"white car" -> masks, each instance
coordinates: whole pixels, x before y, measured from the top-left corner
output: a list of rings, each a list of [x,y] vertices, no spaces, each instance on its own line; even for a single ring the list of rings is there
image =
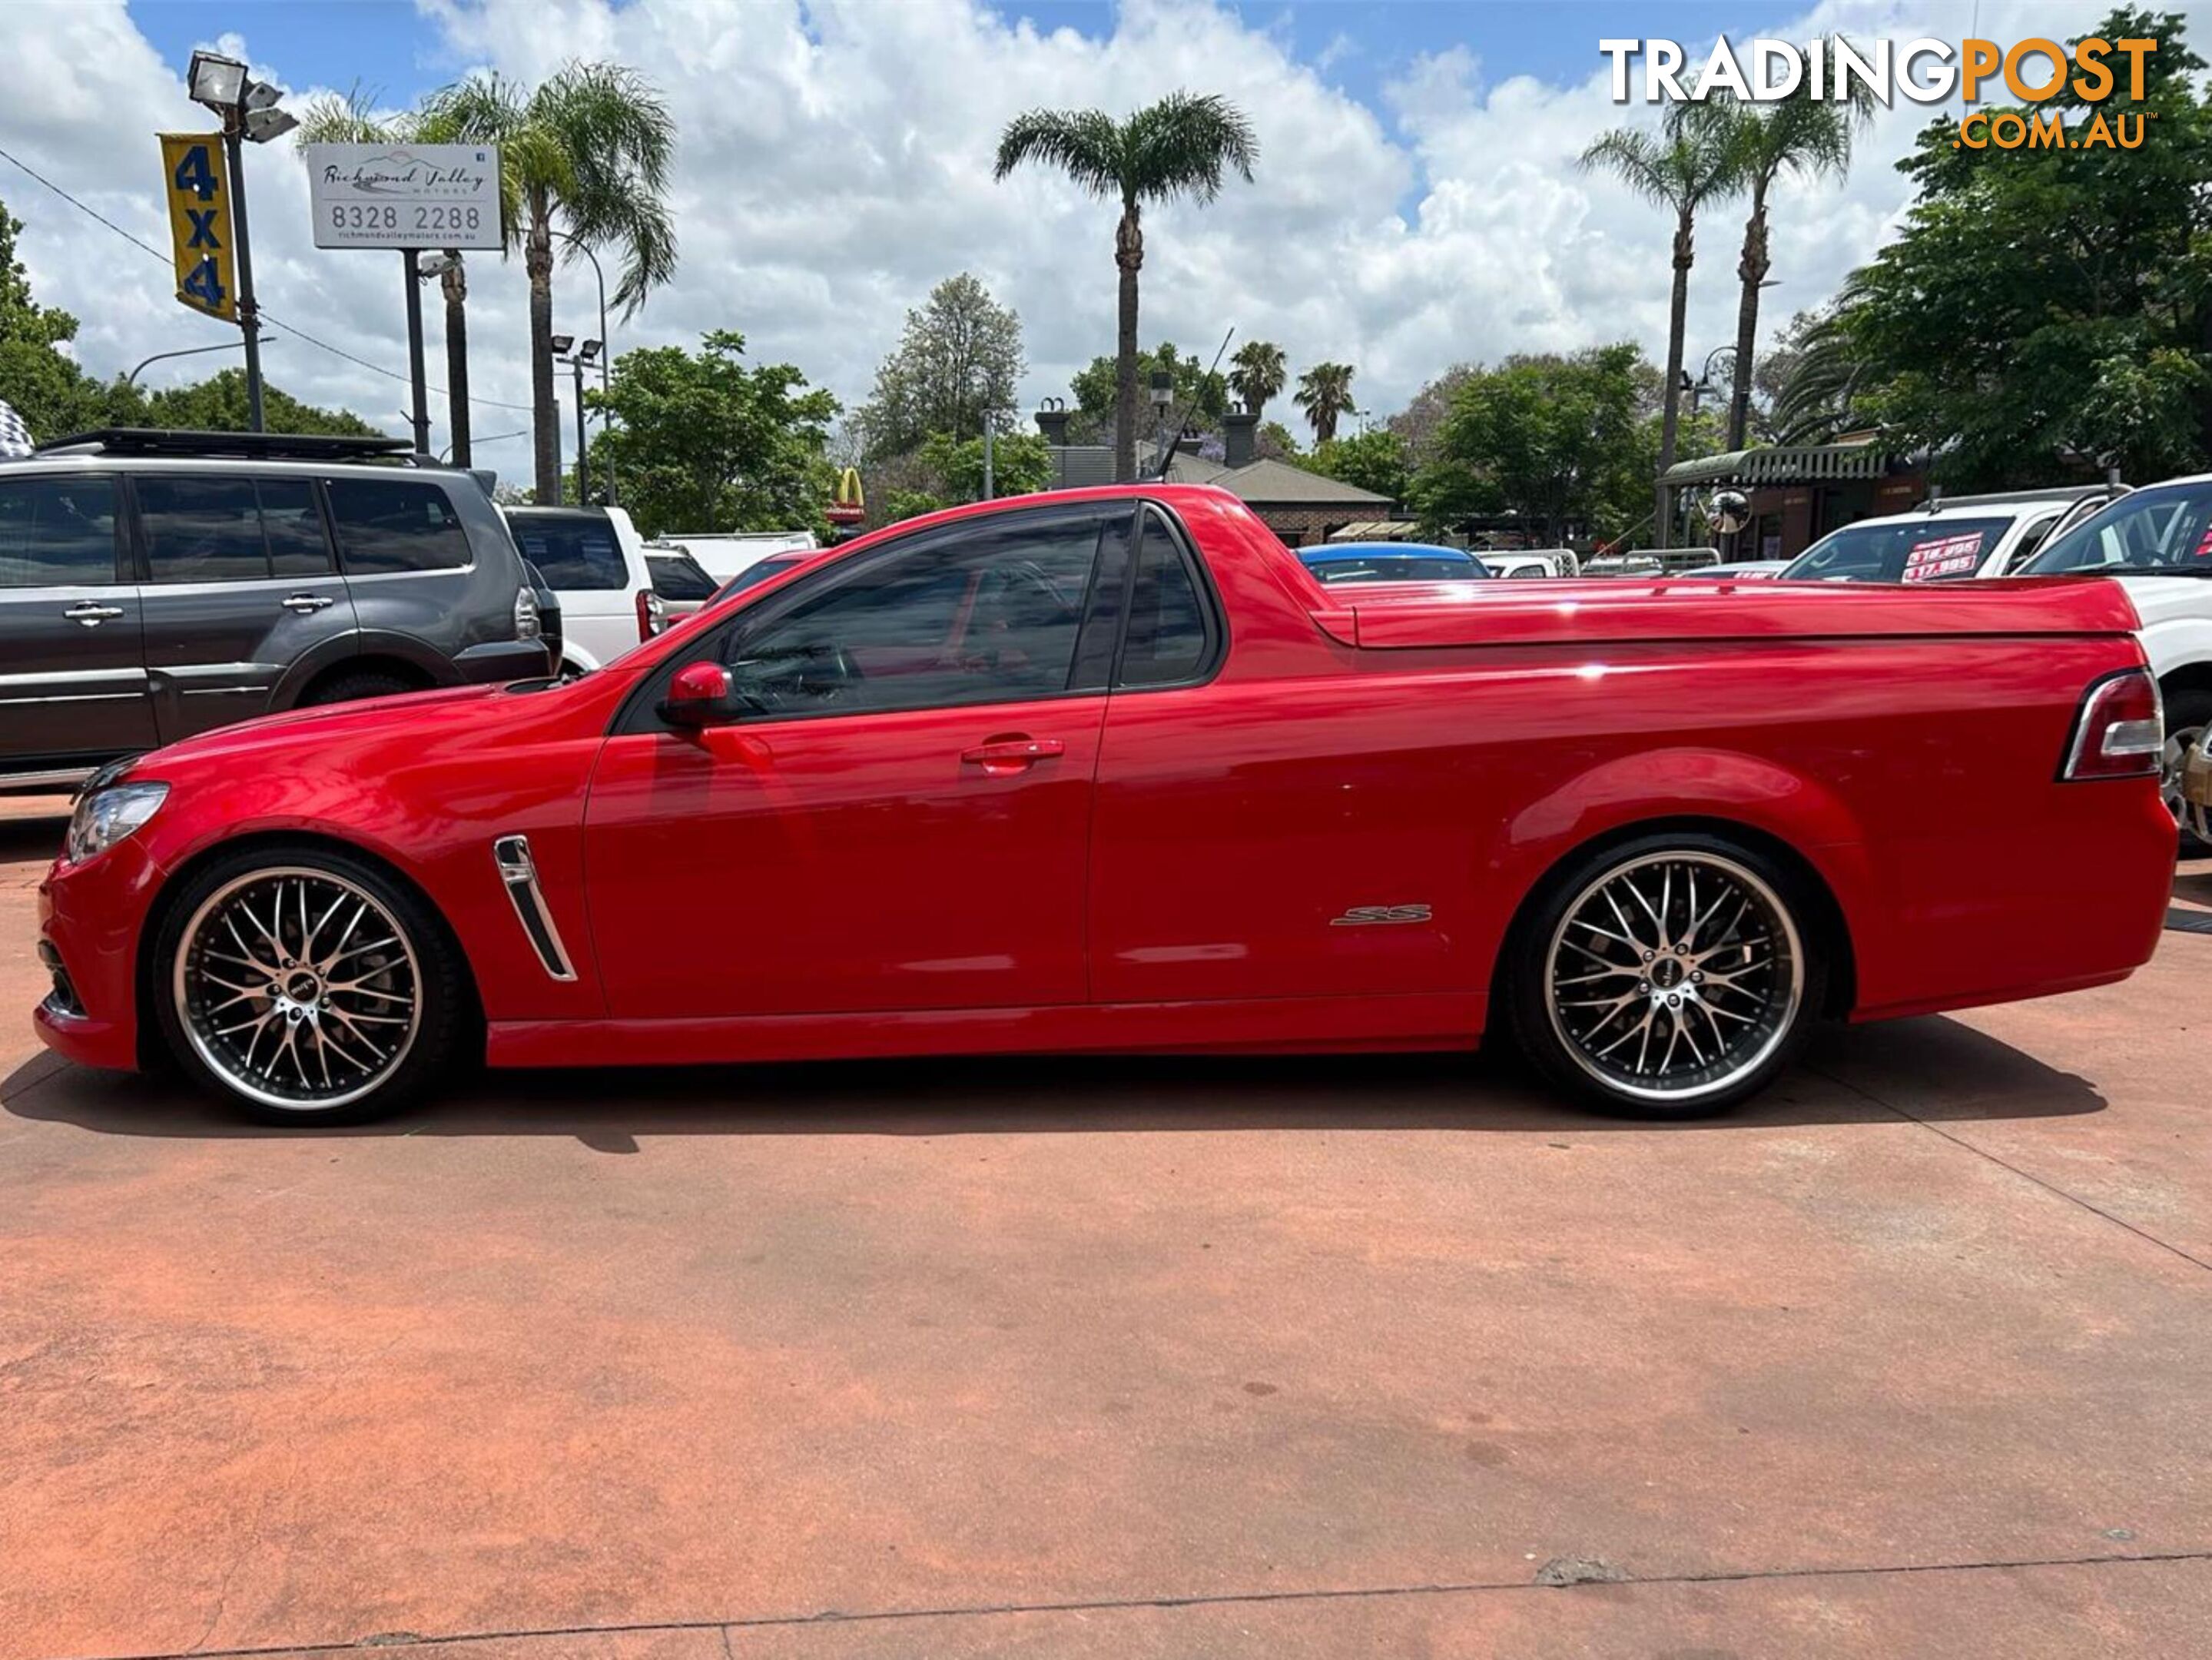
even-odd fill
[[[595,670],[666,627],[667,608],[655,590],[641,538],[623,508],[503,508],[514,539],[558,597],[562,617],[564,673]]]
[[[2109,486],[1934,499],[1907,513],[1856,520],[1821,538],[1785,567],[1779,581],[1937,581],[2010,575],[2070,517],[2093,512],[2114,493]]]
[[[2190,747],[2212,727],[2212,473],[2179,478],[2123,495],[2053,538],[2014,575],[2045,575],[2076,572],[2109,575],[2121,580],[2142,623],[2139,634],[2162,696],[2166,725],[2166,785],[2167,803],[2179,819],[2185,818],[2184,770]]]
[[[725,583],[759,561],[781,553],[811,551],[819,545],[811,531],[796,530],[783,532],[670,534],[654,538],[656,546],[679,549],[686,552],[720,584]]]
[[[1556,578],[1564,573],[1556,556],[1531,552],[1486,552],[1478,556],[1480,562],[1496,578],[1519,579]]]
[[[720,584],[685,550],[655,542],[647,543],[644,551],[654,592],[659,596],[671,619],[695,612],[714,596]]]

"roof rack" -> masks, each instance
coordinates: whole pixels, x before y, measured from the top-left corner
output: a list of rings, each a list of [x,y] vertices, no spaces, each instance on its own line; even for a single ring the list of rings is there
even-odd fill
[[[1936,511],[2021,502],[2075,502],[2091,495],[2118,494],[2118,490],[2111,483],[2100,482],[2059,487],[2016,489],[1956,496],[1933,490],[1917,505],[1913,511]]]
[[[34,454],[46,455],[76,452],[135,456],[338,461],[410,459],[412,443],[405,438],[118,428],[108,428],[73,435],[36,446]]]

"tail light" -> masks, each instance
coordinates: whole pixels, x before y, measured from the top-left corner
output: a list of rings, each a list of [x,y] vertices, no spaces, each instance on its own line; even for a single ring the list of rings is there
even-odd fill
[[[542,638],[542,625],[537,594],[531,587],[526,586],[518,589],[514,605],[514,637],[519,641],[535,641]]]
[[[2165,737],[2161,702],[2156,684],[2146,670],[2132,669],[2113,673],[2093,684],[2085,693],[2061,775],[2064,781],[2154,775],[2161,771]]]
[[[659,595],[650,588],[641,588],[636,594],[636,616],[640,641],[648,640],[665,629],[667,624],[666,607]]]

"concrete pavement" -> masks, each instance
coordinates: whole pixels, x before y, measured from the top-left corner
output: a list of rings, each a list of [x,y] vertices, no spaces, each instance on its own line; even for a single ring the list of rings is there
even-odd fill
[[[1,820],[0,1126],[0,1659],[376,1650],[428,1660],[1191,1655],[2173,1655],[2212,1650],[2212,1163],[2205,1056],[2212,936],[2178,931],[2135,982],[2048,1002],[1825,1036],[1783,1088],[1735,1119],[1654,1128],[1559,1110],[1509,1073],[1455,1060],[1064,1062],[492,1077],[404,1122],[327,1134],[258,1131],[166,1086],[64,1067],[31,1043],[30,888],[58,825]],[[2212,873],[2180,879],[2177,908],[2212,915]]]

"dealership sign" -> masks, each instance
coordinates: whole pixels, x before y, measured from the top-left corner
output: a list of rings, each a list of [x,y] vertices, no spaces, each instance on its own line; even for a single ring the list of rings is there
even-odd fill
[[[494,146],[319,143],[304,146],[310,179],[315,246],[325,248],[430,249],[502,249],[498,153]]]
[[[179,301],[191,309],[226,321],[237,321],[234,258],[231,247],[230,184],[222,134],[160,134]]]

